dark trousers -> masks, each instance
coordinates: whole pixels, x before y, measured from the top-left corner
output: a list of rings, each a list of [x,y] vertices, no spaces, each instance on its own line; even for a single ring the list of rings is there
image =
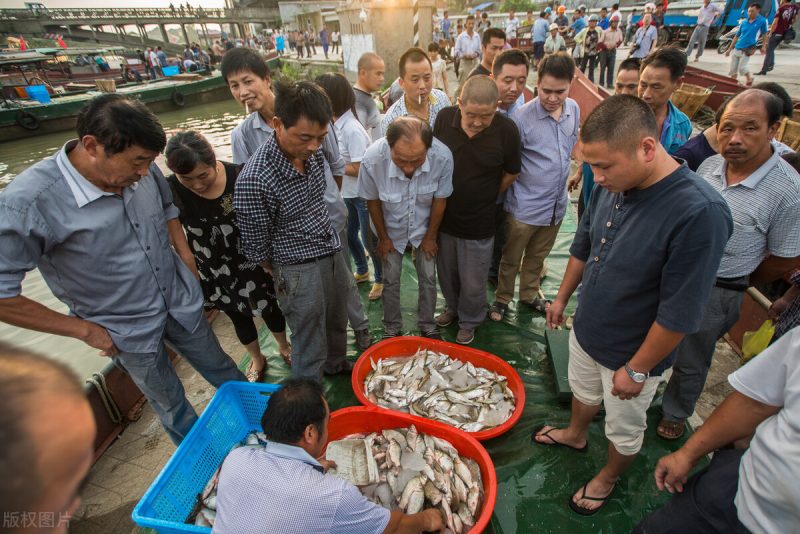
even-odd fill
[[[533,44],[534,66],[535,68],[538,64],[539,60],[541,60],[544,55],[544,41],[540,42],[534,42]]]
[[[597,61],[597,55],[584,55],[580,60],[579,68],[589,79],[594,84],[594,76],[595,68]],[[588,74],[587,71],[587,65],[588,67]]]
[[[246,345],[258,339],[257,330],[252,313],[246,313],[235,311],[225,311],[224,313],[229,317],[234,327],[237,337],[242,345]],[[286,326],[285,319],[275,299],[272,299],[263,310],[261,315],[267,326],[271,332],[280,333],[285,331]]]
[[[648,516],[634,528],[633,534],[681,534],[686,533],[701,534],[706,533],[745,534],[751,532],[739,521],[734,501],[738,486],[740,460],[745,450],[724,449],[716,451],[711,462],[707,467],[691,477],[684,486],[684,491],[675,495],[669,502]]]
[[[616,57],[616,49],[608,50],[608,49],[600,52],[599,57],[599,74],[598,85],[604,85],[608,88],[614,88],[614,72]],[[605,84],[604,81],[604,74],[605,76]]]
[[[784,35],[780,34],[776,34],[771,36],[768,42],[767,49],[764,61],[762,66],[761,71],[765,73],[769,71],[773,70],[774,66],[775,56],[775,51],[777,47],[784,39]]]
[[[500,261],[502,256],[503,247],[505,246],[506,238],[506,216],[507,214],[504,209],[504,205],[502,203],[496,205],[495,230],[495,236],[494,240],[492,260],[489,272],[489,278],[493,278],[496,279],[498,277]]]
[[[331,46],[331,53],[334,54],[338,53],[339,49],[339,45],[338,41],[334,42],[333,42]]]

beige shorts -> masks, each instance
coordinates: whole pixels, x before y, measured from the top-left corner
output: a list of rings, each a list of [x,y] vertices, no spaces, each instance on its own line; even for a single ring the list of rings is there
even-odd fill
[[[633,455],[638,453],[641,448],[646,427],[646,412],[663,377],[659,376],[648,378],[639,396],[629,400],[622,400],[611,394],[614,372],[598,363],[582,349],[577,340],[573,329],[570,334],[570,353],[568,371],[569,384],[575,398],[582,403],[591,406],[597,406],[603,403],[605,407],[605,435],[621,455]]]

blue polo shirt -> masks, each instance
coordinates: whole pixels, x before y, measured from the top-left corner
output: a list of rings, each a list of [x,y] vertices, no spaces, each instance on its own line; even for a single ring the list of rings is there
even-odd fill
[[[571,24],[571,29],[573,29],[575,34],[579,33],[582,30],[588,26],[588,22],[585,17],[580,17]]]
[[[690,119],[682,112],[670,101],[668,103],[668,112],[667,117],[663,125],[660,140],[663,147],[672,155],[682,146],[687,142],[692,132],[692,125]]]
[[[759,34],[766,34],[768,30],[768,26],[766,18],[761,15],[759,15],[752,21],[748,18],[741,23],[737,32],[738,37],[735,48],[738,50],[742,50],[756,45]]]
[[[730,211],[724,199],[704,180],[684,165],[647,189],[612,193],[603,187],[596,187],[580,221],[570,252],[577,259],[585,262],[574,325],[575,334],[582,348],[601,365],[612,370],[620,368],[638,351],[654,322],[671,331],[689,334],[699,330],[708,297],[726,245],[733,229]],[[673,363],[674,350],[652,370],[650,374],[659,375]]]

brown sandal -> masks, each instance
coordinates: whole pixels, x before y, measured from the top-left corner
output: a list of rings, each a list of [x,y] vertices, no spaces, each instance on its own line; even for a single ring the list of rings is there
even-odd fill
[[[672,421],[662,418],[659,423],[656,431],[658,436],[667,440],[676,440],[683,436],[685,429],[685,422]]]
[[[264,367],[260,370],[255,370],[252,368],[254,363],[251,359],[250,365],[247,370],[245,374],[247,381],[253,383],[262,382],[265,374],[267,365],[265,360]]]

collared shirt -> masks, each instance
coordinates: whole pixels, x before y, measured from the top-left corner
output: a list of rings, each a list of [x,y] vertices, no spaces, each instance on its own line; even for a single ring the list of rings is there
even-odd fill
[[[574,21],[570,26],[576,35],[578,33],[588,26],[588,20],[584,17],[580,17]]]
[[[279,264],[294,264],[315,258],[330,255],[342,249],[338,234],[334,230],[324,198],[326,184],[322,149],[315,152],[305,163],[305,173],[300,173],[281,151],[274,134],[252,156],[238,177],[234,195],[234,205],[241,234],[244,255],[253,263],[271,260]]]
[[[725,278],[732,278],[750,275],[768,255],[789,258],[800,256],[800,175],[774,151],[770,158],[742,182],[728,187],[726,180],[726,163],[722,155],[711,156],[699,167],[698,172],[726,201],[731,211],[734,223],[733,234],[727,244],[717,276]]]
[[[389,523],[390,511],[366,499],[355,486],[334,475],[324,474],[321,465],[300,447],[268,441],[266,448],[240,447],[230,452],[224,461],[220,472],[217,496],[217,515],[213,530],[214,534],[265,533],[298,534],[373,534],[382,532]]]
[[[520,25],[519,18],[515,17],[510,19],[508,18],[504,20],[504,26],[507,39],[512,39],[517,37],[517,30]]]
[[[0,194],[0,298],[11,298],[21,294],[21,283],[26,273],[38,267],[44,279],[56,297],[67,305],[72,315],[97,323],[107,329],[115,344],[121,351],[142,353],[156,352],[169,314],[191,333],[202,318],[203,297],[200,285],[171,247],[166,222],[178,216],[169,187],[157,167],[152,164],[149,174],[131,186],[124,188],[121,196],[101,190],[79,173],[69,160],[68,154],[78,143],[73,139],[55,154],[24,171]]]
[[[357,112],[358,119],[372,140],[374,141],[380,138],[381,131],[380,127],[381,117],[376,103],[370,94],[354,87],[356,112]]]
[[[453,157],[447,146],[435,138],[423,164],[415,171],[410,180],[392,160],[390,147],[384,137],[370,146],[361,162],[359,177],[359,197],[368,200],[380,200],[387,233],[397,251],[402,254],[409,243],[415,248],[419,246],[428,229],[433,198],[448,198],[452,192]]]
[[[463,31],[457,38],[455,42],[455,47],[454,49],[455,57],[460,58],[467,56],[479,57],[481,53],[481,37],[477,32],[473,32],[472,37],[465,31]]]
[[[554,39],[552,35],[548,35],[545,41],[544,48],[545,53],[552,54],[558,52],[562,50],[566,50],[566,44],[564,38],[558,33]]]
[[[708,6],[702,6],[699,11],[697,18],[697,26],[710,26],[714,21],[722,12],[721,8],[715,3],[711,2]]]
[[[401,96],[388,110],[381,121],[381,137],[385,136],[388,127],[394,119],[412,114],[407,109],[405,102],[405,97]],[[450,105],[449,99],[445,93],[437,89],[433,89],[428,97],[429,103],[429,113],[428,122],[432,129],[435,122],[436,116],[440,110]]]
[[[541,18],[537,19],[533,25],[533,34],[532,36],[533,42],[544,42],[546,39],[548,34],[549,24],[548,19],[539,17]]]
[[[612,29],[605,30],[601,41],[608,50],[616,49],[623,41],[623,35],[621,30],[617,28],[616,30]]]
[[[610,26],[610,17],[606,16],[598,22],[598,26],[603,30],[607,30]]]
[[[669,330],[686,334],[700,329],[707,299],[716,276],[716,271],[733,226],[729,209],[719,194],[696,174],[682,166],[647,189],[633,189],[623,193],[612,193],[603,187],[595,187],[588,205],[580,220],[570,251],[571,255],[585,264],[574,324],[574,330],[579,343],[593,359],[608,369],[617,370],[639,350],[654,322]],[[655,375],[661,374],[674,361],[674,350],[650,372]]]
[[[637,30],[634,36],[634,46],[638,46],[630,56],[634,58],[643,58],[648,55],[654,42],[657,41],[657,31],[656,27],[651,25],[646,28],[640,27]]]
[[[515,101],[511,103],[511,104],[507,110],[503,109],[502,107],[498,107],[497,112],[510,118],[519,108],[525,104],[525,94],[521,93]]]
[[[354,116],[351,110],[347,110],[334,123],[340,153],[346,164],[353,163],[360,163],[366,150],[371,143],[369,136],[363,127]],[[342,198],[356,198],[358,195],[358,176],[343,175],[343,183],[341,192]]]
[[[759,15],[752,21],[748,18],[742,21],[737,32],[738,38],[734,49],[741,50],[751,47],[756,46],[758,36],[768,33],[768,24],[765,17]]]
[[[258,112],[252,112],[238,125],[234,129],[231,133],[231,144],[233,156],[233,163],[241,165],[245,164],[251,155],[272,135],[273,129],[263,118]]]
[[[522,149],[522,164],[520,176],[509,188],[505,204],[505,210],[513,215],[516,220],[529,225],[542,226],[551,226],[559,223],[565,214],[568,201],[567,191],[565,186],[569,171],[570,156],[577,140],[580,118],[580,110],[576,102],[569,97],[565,100],[560,118],[556,120],[543,108],[538,97],[520,108],[512,117],[519,129]]]
[[[670,101],[667,102],[668,112],[662,128],[660,139],[661,144],[669,153],[674,155],[677,150],[687,142],[692,132],[692,125],[690,119],[682,112]]]
[[[502,114],[496,114],[488,127],[472,137],[468,136],[461,127],[462,114],[457,106],[452,106],[440,111],[434,130],[434,135],[450,148],[454,159],[453,182],[453,194],[449,197],[440,230],[457,238],[478,240],[493,237],[495,232],[496,201],[504,174],[518,174],[520,170],[520,145],[518,129],[512,120]]]

